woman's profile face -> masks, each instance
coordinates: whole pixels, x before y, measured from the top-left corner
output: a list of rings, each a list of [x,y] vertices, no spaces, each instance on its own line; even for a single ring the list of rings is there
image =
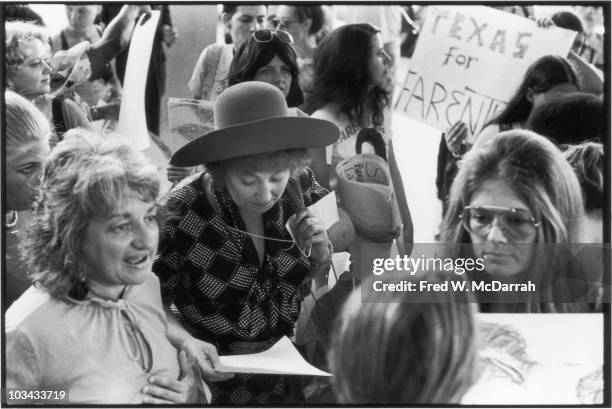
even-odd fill
[[[464,228],[469,232],[475,256],[484,259],[485,269],[491,275],[501,277],[510,277],[527,270],[531,263],[534,253],[534,247],[537,237],[537,223],[527,205],[519,196],[514,188],[502,179],[493,179],[485,182],[472,196],[468,204],[469,209],[464,210],[463,217]]]
[[[385,52],[382,38],[380,34],[376,34],[371,37],[370,44],[370,50],[368,62],[368,71],[370,75],[370,87],[372,88],[377,86],[386,90],[391,88],[391,78],[389,74],[389,65],[391,61],[389,55]]]
[[[72,28],[79,30],[82,30],[93,26],[96,18],[100,10],[100,6],[96,5],[67,5],[67,11],[69,22]]]
[[[257,70],[253,78],[254,81],[259,81],[268,83],[278,88],[286,98],[289,93],[292,81],[292,77],[290,67],[285,63],[281,59],[277,54],[267,64],[257,69]]]
[[[225,172],[225,185],[233,200],[240,210],[258,214],[262,214],[272,208],[282,195],[286,187],[290,177],[290,170],[273,170],[256,172],[252,172],[234,169],[227,169]]]
[[[152,265],[157,249],[159,229],[157,218],[157,205],[155,201],[144,201],[134,194],[128,194],[109,215],[96,218],[90,221],[82,241],[82,260],[91,287],[102,289],[105,294],[115,294],[120,293],[126,285],[135,285],[144,282],[152,270]]]
[[[253,31],[263,29],[266,22],[266,7],[263,5],[240,5],[237,8],[235,13],[226,21],[226,25],[229,29],[231,34],[235,49],[238,49],[243,42],[247,40]]]
[[[43,164],[49,153],[49,146],[46,140],[40,141],[33,141],[17,149],[10,151],[7,156],[6,177],[6,204],[8,210],[26,210],[30,208],[35,200],[37,191],[41,180]]]
[[[295,14],[295,6],[279,5],[276,11],[276,17],[279,23],[277,29],[286,31],[290,33],[296,43],[304,43],[309,37],[307,22],[299,22]]]
[[[33,39],[22,44],[20,50],[24,57],[24,62],[8,71],[7,74],[9,84],[14,91],[28,98],[46,94],[50,92],[50,80],[51,68],[47,61],[48,61],[51,55],[50,47],[38,39]]]

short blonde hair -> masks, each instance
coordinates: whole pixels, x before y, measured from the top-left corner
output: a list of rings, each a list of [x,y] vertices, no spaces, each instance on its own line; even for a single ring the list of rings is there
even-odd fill
[[[21,148],[33,142],[48,141],[51,131],[49,123],[47,119],[38,109],[35,105],[23,97],[13,91],[7,90],[5,93],[5,113],[6,117],[5,126],[5,145],[8,156],[19,150]]]
[[[373,280],[367,279],[352,293],[342,309],[332,341],[329,359],[335,393],[341,404],[457,404],[475,380],[474,373],[476,362],[476,332],[475,307],[470,293],[461,291],[454,293],[452,299],[443,293],[429,295],[426,299],[416,300],[413,293],[386,291],[375,293],[375,298],[366,300],[365,294],[371,295]],[[428,275],[428,282],[443,282],[443,273]],[[388,282],[400,282],[403,274],[393,273],[395,278]]]
[[[135,194],[146,202],[155,201],[159,193],[160,177],[155,167],[138,151],[133,148],[125,139],[110,135],[103,137],[85,129],[77,128],[66,133],[63,141],[54,148],[44,166],[39,198],[34,207],[35,214],[33,226],[27,233],[22,246],[22,252],[29,268],[29,275],[33,282],[43,287],[55,298],[62,298],[68,295],[74,298],[83,298],[88,290],[83,271],[80,265],[82,241],[87,227],[93,218],[104,216],[115,210],[117,205],[128,195]]]
[[[50,41],[50,37],[46,28],[37,25],[32,23],[19,21],[13,21],[5,23],[5,66],[7,69],[21,64],[25,61],[25,57],[21,49],[24,43],[37,39],[48,45]]]

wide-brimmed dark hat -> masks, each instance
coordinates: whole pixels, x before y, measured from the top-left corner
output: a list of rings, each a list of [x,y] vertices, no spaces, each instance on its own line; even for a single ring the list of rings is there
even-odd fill
[[[218,96],[214,106],[214,114],[215,130],[208,133],[186,144],[172,156],[170,163],[177,166],[192,166],[245,156],[288,149],[324,147],[337,141],[339,134],[338,126],[329,121],[307,117],[299,117],[294,110],[288,108],[282,92],[274,86],[263,82],[250,81],[231,86]]]

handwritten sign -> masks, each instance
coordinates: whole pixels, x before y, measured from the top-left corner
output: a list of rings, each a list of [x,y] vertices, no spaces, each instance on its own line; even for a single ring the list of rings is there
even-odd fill
[[[538,28],[534,21],[509,13],[482,6],[433,6],[428,9],[428,14],[420,34],[404,84],[395,105],[395,110],[411,118],[443,130],[459,120],[464,121],[473,134],[479,132],[496,113],[505,107],[520,83],[528,67],[540,57],[551,54],[564,56],[568,54],[576,33],[556,27]]]

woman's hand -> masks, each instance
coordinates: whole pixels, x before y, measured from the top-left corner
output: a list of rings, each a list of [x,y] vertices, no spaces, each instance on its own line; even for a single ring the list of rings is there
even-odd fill
[[[458,121],[454,123],[444,135],[448,149],[453,156],[457,158],[461,156],[466,150],[466,142],[468,135],[468,129],[466,124],[462,121]]]
[[[170,47],[177,41],[178,37],[178,30],[175,28],[169,25],[163,25],[162,28],[162,40],[168,48],[169,47]]]
[[[549,16],[541,16],[543,17],[533,18],[531,20],[535,20],[538,27],[541,28],[548,28],[555,25],[551,17]]]
[[[153,376],[149,378],[149,383],[143,387],[142,392],[145,396],[143,398],[143,403],[148,404],[183,404],[196,403],[197,397],[196,377],[193,369],[194,359],[188,357],[185,351],[179,352],[179,364],[181,372],[178,380],[172,380],[162,376]]]
[[[215,346],[209,343],[191,337],[182,342],[181,349],[191,359],[197,364],[204,379],[209,382],[223,381],[231,378],[235,375],[232,373],[218,372],[213,368],[220,365],[219,357]]]
[[[321,263],[330,258],[329,249],[329,241],[325,227],[313,214],[309,209],[303,208],[296,213],[293,223],[294,234],[298,244],[303,251],[307,252],[308,248],[311,246],[310,260],[314,263]]]

